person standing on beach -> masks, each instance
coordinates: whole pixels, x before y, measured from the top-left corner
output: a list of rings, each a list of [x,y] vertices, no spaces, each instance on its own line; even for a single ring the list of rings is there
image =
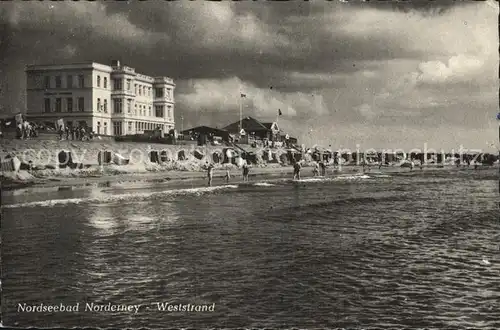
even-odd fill
[[[314,166],[313,173],[313,177],[319,176],[319,163],[317,162],[316,161]]]
[[[244,162],[242,169],[243,169],[243,179],[246,183],[247,182],[249,181],[248,177],[249,179],[249,167],[246,161],[245,160],[245,164]]]
[[[211,162],[208,166],[207,170],[208,182],[208,186],[211,186],[212,184],[213,174],[213,170],[214,166]]]
[[[324,176],[322,177],[326,176],[326,166],[324,162],[325,161],[320,161],[319,164],[320,169],[321,173],[321,176]]]
[[[294,166],[294,171],[293,180],[298,179],[296,180],[300,180],[300,173],[301,167],[300,163],[296,161],[293,166]]]
[[[58,130],[59,136],[59,140],[63,140],[63,134],[64,132],[63,127],[61,124],[59,127],[59,132]]]

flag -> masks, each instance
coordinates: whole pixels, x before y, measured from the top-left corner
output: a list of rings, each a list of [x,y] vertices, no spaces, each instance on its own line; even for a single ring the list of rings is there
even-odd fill
[[[279,108],[278,113],[278,115],[281,116],[282,114],[281,110]]]
[[[240,93],[241,98],[246,98],[246,94],[241,93],[241,95]]]

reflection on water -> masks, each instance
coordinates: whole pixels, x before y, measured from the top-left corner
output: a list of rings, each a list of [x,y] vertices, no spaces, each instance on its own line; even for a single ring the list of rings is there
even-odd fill
[[[499,256],[498,182],[488,173],[435,175],[410,174],[406,176],[306,181],[276,180],[262,184],[250,184],[212,189],[194,188],[168,192],[157,187],[148,190],[120,189],[89,193],[85,196],[70,195],[56,204],[32,204],[28,207],[13,206],[4,210],[4,308],[5,324],[48,326],[111,326],[117,328],[146,326],[160,329],[176,327],[300,327],[304,328],[327,327],[361,328],[367,326],[409,328],[500,328]],[[50,303],[54,299],[68,303],[80,302],[145,304],[149,306],[158,300],[182,303],[216,303],[216,311],[212,313],[187,314],[163,313],[151,310],[136,314],[20,314],[14,309],[17,301]],[[32,203],[28,198],[21,203]]]
[[[115,234],[119,227],[118,223],[118,219],[113,218],[112,213],[112,205],[104,203],[102,204],[98,204],[89,208],[89,213],[88,222],[90,226],[96,229],[97,235],[102,236],[107,236]]]

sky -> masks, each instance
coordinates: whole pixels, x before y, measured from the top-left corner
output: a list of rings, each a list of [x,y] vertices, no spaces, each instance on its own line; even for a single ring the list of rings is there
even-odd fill
[[[404,3],[346,2],[334,1],[253,2],[149,1],[134,2],[40,1],[3,3],[0,7],[0,111],[3,115],[25,110],[25,66],[31,64],[69,63],[93,61],[109,65],[114,58],[142,73],[153,76],[168,76],[175,79],[175,116],[179,130],[182,116],[185,128],[201,125],[222,127],[239,120],[240,91],[248,96],[243,100],[243,116],[252,116],[264,122],[275,121],[280,108],[279,126],[302,143],[336,148],[415,149],[429,148],[451,150],[460,147],[493,151],[499,149],[498,94],[498,3],[491,1],[480,2],[414,1]]]

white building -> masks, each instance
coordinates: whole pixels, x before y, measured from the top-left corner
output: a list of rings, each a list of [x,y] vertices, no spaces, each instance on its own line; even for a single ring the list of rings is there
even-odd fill
[[[159,128],[165,133],[174,128],[174,92],[175,86],[173,79],[165,77],[152,77],[136,73],[134,68],[120,65],[120,61],[113,61],[111,66],[96,63],[53,65],[35,65],[27,66],[27,115],[29,120],[41,122],[46,121],[53,122],[62,117],[67,125],[80,126],[86,126],[98,134],[109,135],[129,135]]]

